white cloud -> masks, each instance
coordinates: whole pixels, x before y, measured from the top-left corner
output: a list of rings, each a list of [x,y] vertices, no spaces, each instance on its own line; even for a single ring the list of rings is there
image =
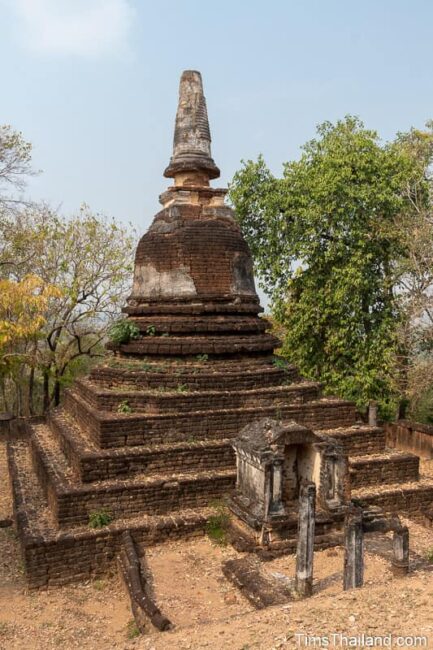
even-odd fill
[[[18,35],[24,46],[34,52],[45,54],[73,55],[94,58],[110,54],[128,54],[128,36],[135,12],[128,0],[13,0],[10,4],[14,11],[18,20]]]

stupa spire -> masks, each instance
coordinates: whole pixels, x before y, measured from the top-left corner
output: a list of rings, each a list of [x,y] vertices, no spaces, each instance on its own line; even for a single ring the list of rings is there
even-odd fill
[[[211,139],[205,97],[204,98],[202,79],[200,72],[191,70],[182,72],[179,88],[179,99],[176,117],[173,147],[173,153],[169,165],[164,172],[164,176],[174,178],[176,184],[203,183],[207,184],[209,180],[220,176],[220,171],[211,157]]]

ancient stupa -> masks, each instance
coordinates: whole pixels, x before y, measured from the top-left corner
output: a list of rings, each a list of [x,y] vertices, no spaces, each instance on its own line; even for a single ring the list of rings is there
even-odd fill
[[[182,73],[172,156],[164,174],[175,182],[160,198],[163,207],[137,246],[133,287],[126,306],[127,320],[138,326],[141,335],[114,347],[104,363],[67,391],[60,408],[29,422],[27,439],[9,444],[9,462],[16,520],[30,588],[59,584],[100,575],[114,563],[122,532],[129,530],[136,543],[151,544],[173,537],[204,534],[212,502],[232,492],[237,478],[233,440],[246,425],[262,418],[297,422],[284,430],[288,436],[303,436],[306,430],[312,441],[330,434],[349,457],[353,495],[391,509],[419,509],[422,500],[432,500],[433,487],[418,482],[418,457],[386,450],[384,430],[360,424],[354,405],[341,399],[321,397],[320,384],[301,380],[294,368],[273,356],[278,340],[269,333],[255,289],[251,254],[230,209],[224,202],[226,190],[212,188],[209,181],[219,176],[219,170],[211,156],[211,140],[201,76],[196,70]],[[296,470],[285,464],[282,476],[296,479]],[[291,498],[296,498],[296,484],[290,482]]]

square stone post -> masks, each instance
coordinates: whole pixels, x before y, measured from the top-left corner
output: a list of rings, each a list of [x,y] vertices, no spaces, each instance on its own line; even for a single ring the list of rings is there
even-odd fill
[[[378,409],[377,404],[374,400],[369,402],[368,411],[368,422],[369,426],[374,427],[378,426],[377,425],[377,417]]]
[[[403,576],[407,574],[409,570],[409,531],[406,526],[402,526],[394,530],[393,539],[393,550],[392,571],[395,576]]]
[[[314,541],[315,531],[315,516],[316,486],[312,483],[303,483],[300,488],[299,505],[298,533],[296,563],[296,572],[295,589],[298,594],[305,597],[312,595],[313,578]]]
[[[346,590],[363,586],[364,570],[364,541],[362,508],[353,506],[347,513],[345,523],[345,548],[343,588]]]

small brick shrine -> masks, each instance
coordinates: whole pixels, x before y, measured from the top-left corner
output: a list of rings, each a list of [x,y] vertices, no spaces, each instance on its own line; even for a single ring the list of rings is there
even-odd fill
[[[273,352],[279,341],[270,334],[255,290],[251,255],[230,208],[224,204],[225,189],[211,189],[209,182],[220,174],[211,156],[209,126],[200,73],[188,70],[182,74],[172,157],[164,176],[174,179],[174,185],[161,195],[162,208],[137,247],[133,289],[124,311],[141,332],[139,337],[112,349],[105,362],[67,391],[61,406],[46,417],[29,421],[27,438],[10,442],[8,452],[16,525],[20,538],[30,588],[62,584],[100,575],[113,566],[124,531],[129,531],[137,544],[155,544],[170,538],[203,534],[212,509],[208,505],[233,491],[236,480],[236,463],[232,442],[245,426],[265,417],[294,422],[298,436],[331,437],[348,458],[352,494],[367,504],[416,514],[433,500],[433,482],[419,478],[419,457],[386,448],[384,430],[361,424],[354,405],[342,399],[322,397],[320,384],[301,379],[294,367],[277,362]],[[113,521],[100,529],[89,527],[89,515],[108,511]]]

